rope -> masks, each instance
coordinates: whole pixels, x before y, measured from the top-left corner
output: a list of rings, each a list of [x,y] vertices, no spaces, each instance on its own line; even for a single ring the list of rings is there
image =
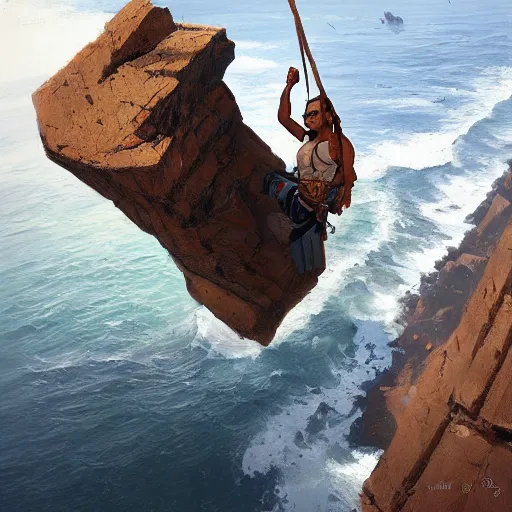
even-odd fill
[[[295,24],[299,43],[300,50],[304,68],[306,84],[309,100],[309,84],[308,77],[304,55],[304,51],[308,58],[315,80],[317,86],[322,96],[327,97],[318,72],[316,64],[310,50],[296,5],[295,0],[288,0],[292,12],[295,20]]]
[[[306,87],[308,99],[308,101],[310,97],[309,84],[309,80],[308,76],[306,63],[305,58],[303,42],[301,38],[301,28],[299,27],[300,19],[297,12],[297,16],[295,19],[295,24],[298,38],[299,42],[299,47],[304,71]]]
[[[320,92],[320,96],[324,101],[320,101],[322,112],[325,114],[324,108],[326,103],[327,96],[319,75],[317,67],[309,47],[295,1],[296,0],[288,0],[288,2],[294,17],[297,34],[304,70],[308,99],[309,101],[309,82],[304,53],[307,55],[315,80],[317,86]],[[340,118],[335,111],[331,101],[330,103],[331,113],[333,117],[334,127],[337,136],[340,149],[340,156],[341,160],[340,165],[342,173],[344,174],[345,182],[347,181],[347,176],[345,172],[343,157],[342,131]]]

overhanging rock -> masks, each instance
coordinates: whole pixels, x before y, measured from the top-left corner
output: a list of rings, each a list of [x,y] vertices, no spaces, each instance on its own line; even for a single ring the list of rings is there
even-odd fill
[[[147,0],[132,0],[106,25],[103,34],[77,54],[71,62],[40,87],[33,95],[41,138],[48,157],[111,201],[144,231],[155,236],[169,252],[184,275],[189,293],[239,334],[267,345],[287,312],[315,286],[317,278],[309,273],[298,276],[282,230],[291,227],[274,202],[262,194],[263,178],[268,171],[284,172],[285,165],[255,133],[243,123],[241,113],[231,92],[222,80],[225,70],[234,57],[234,46],[222,28],[175,23],[168,9],[155,7]]]

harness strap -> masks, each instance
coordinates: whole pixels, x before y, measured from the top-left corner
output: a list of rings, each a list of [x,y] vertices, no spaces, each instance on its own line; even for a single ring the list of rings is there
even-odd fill
[[[289,237],[290,243],[294,242],[300,238],[308,231],[317,224],[317,220],[314,214],[309,217],[305,223],[298,227],[292,230]]]

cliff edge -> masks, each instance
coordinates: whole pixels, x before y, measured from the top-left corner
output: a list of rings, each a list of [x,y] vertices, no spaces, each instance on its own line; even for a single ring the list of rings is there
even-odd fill
[[[310,273],[298,275],[288,247],[289,221],[280,211],[276,203],[261,193],[264,175],[271,171],[283,173],[286,166],[255,133],[243,123],[241,113],[231,92],[222,80],[225,70],[234,57],[234,46],[222,28],[175,23],[168,9],[155,7],[147,0],[132,0],[106,25],[104,33],[77,54],[73,60],[32,94],[41,138],[48,157],[111,201],[144,231],[156,237],[169,252],[184,275],[189,293],[239,334],[267,345],[284,317],[316,284],[317,276]]]
[[[512,509],[512,349],[512,193],[512,167],[494,185],[492,191],[471,218],[476,227],[467,233],[459,248],[450,250],[447,257],[437,264],[438,271],[423,279],[420,296],[414,302],[406,329],[395,345],[401,349],[393,355],[392,366],[369,393],[366,410],[356,429],[360,443],[387,448],[369,479],[364,484],[362,498],[363,512],[429,512],[433,510],[460,512],[487,512]]]

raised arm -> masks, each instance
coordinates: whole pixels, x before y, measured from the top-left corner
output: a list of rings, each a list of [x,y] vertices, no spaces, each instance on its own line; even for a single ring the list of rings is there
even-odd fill
[[[297,69],[290,67],[288,72],[286,85],[281,96],[278,114],[278,120],[292,135],[302,142],[306,134],[306,130],[304,128],[291,118],[291,109],[290,92],[294,85],[299,82],[299,73]]]

